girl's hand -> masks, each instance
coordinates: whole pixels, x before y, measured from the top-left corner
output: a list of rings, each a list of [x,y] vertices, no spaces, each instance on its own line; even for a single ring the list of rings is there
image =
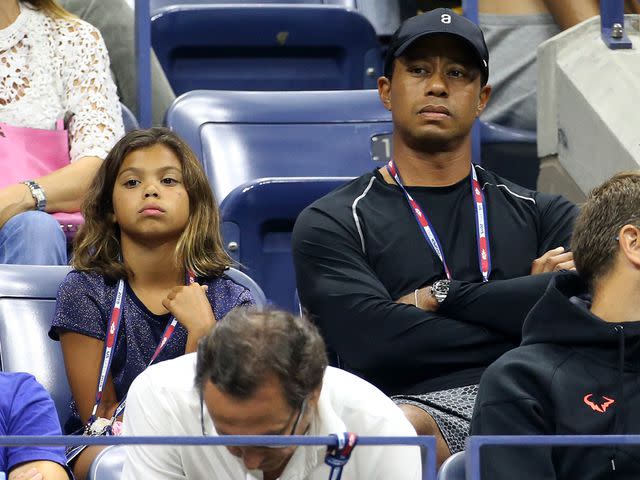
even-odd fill
[[[187,352],[194,351],[200,337],[210,332],[217,322],[206,294],[209,286],[199,284],[195,282],[188,286],[180,286],[173,288],[162,302],[163,306],[185,327],[189,334],[189,338],[187,344]]]

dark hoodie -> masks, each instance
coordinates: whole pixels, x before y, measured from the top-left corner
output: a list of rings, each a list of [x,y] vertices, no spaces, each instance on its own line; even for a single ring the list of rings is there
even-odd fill
[[[585,435],[640,434],[640,354],[637,347],[640,341],[640,322],[607,323],[591,313],[585,300],[586,288],[577,275],[567,272],[551,281],[547,290],[525,320],[521,346],[506,353],[488,368],[482,377],[471,427],[471,435]],[[600,447],[485,447],[481,450],[482,478],[490,480],[564,479],[568,480],[613,479],[640,479],[640,445]]]

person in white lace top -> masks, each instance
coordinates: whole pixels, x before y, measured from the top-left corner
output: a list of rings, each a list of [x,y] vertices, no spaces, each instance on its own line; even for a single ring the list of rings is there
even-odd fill
[[[46,212],[69,212],[78,211],[84,195],[102,160],[124,132],[119,101],[114,83],[110,75],[108,53],[99,31],[89,24],[70,15],[53,0],[0,0],[0,122],[11,126],[53,130],[58,119],[67,119],[71,164],[34,181],[46,196]],[[66,264],[66,241],[56,220],[45,212],[35,211],[42,205],[32,187],[24,184],[16,184],[0,189],[0,263],[51,263]],[[0,158],[0,162],[20,162],[19,158],[14,159]]]

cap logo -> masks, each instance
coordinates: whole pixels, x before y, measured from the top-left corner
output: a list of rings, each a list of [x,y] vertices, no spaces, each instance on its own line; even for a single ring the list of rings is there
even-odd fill
[[[450,24],[451,22],[451,15],[446,13],[441,15],[441,23],[446,24]]]

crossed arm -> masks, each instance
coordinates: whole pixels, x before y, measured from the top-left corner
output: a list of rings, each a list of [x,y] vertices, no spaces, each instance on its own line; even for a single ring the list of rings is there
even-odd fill
[[[421,381],[432,372],[469,368],[484,364],[489,357],[520,343],[522,323],[528,312],[546,289],[553,270],[573,267],[572,255],[562,249],[552,250],[535,261],[531,272],[544,274],[482,283],[452,282],[447,300],[436,311],[428,306],[427,289],[420,289],[418,308],[412,290],[401,299],[393,298],[370,264],[355,233],[329,215],[309,209],[298,218],[293,237],[293,253],[300,299],[315,318],[327,341],[349,368],[380,386],[382,377],[403,384]],[[549,250],[552,246],[565,243],[570,232],[570,217],[574,210],[555,204],[542,205],[539,233],[541,251]]]
[[[512,308],[507,308],[508,311],[518,311],[518,304],[525,309],[517,316],[522,319],[536,300],[540,296],[551,276],[544,275],[538,279],[527,277],[483,283],[452,282],[450,293],[444,303],[440,305],[431,293],[431,285],[416,290],[399,298],[397,302],[415,306],[426,311],[435,312],[444,307],[442,311],[459,318],[473,322],[477,315],[489,311],[494,304],[496,299],[500,299],[502,305],[508,304]],[[563,247],[558,247],[547,252],[532,262],[531,276],[556,272],[562,270],[575,270],[572,252],[566,252]],[[509,322],[512,326],[515,322]],[[515,303],[511,305],[514,299]]]

